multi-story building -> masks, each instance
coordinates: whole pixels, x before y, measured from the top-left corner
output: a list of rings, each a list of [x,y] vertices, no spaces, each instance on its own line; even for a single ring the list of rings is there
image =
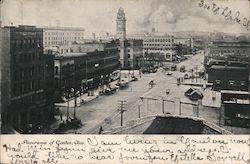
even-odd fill
[[[118,48],[119,40],[114,40],[109,42],[96,43],[92,43],[94,48],[90,51],[90,42],[87,46],[83,44],[78,44],[78,48],[74,47],[71,52],[66,52],[62,54],[57,55],[55,59],[55,83],[57,94],[59,97],[64,93],[68,91],[72,88],[76,91],[84,92],[85,91],[91,90],[96,87],[110,81],[113,74],[119,67],[119,55]],[[101,49],[96,49],[98,47]]]
[[[126,49],[124,50],[126,50],[127,62],[126,64],[128,69],[139,69],[141,67],[140,60],[143,56],[143,40],[137,39],[127,39],[125,45],[126,45]]]
[[[138,69],[139,67],[139,59],[143,54],[143,43],[142,39],[126,39],[126,20],[125,13],[123,9],[124,8],[119,8],[117,15],[116,24],[116,38],[119,39],[119,47],[118,45],[120,58],[119,60],[121,69]]]
[[[208,60],[212,58],[215,59],[223,59],[227,58],[227,60],[249,62],[250,46],[250,42],[248,41],[225,41],[217,40],[211,42],[208,48],[208,54],[209,55],[205,56],[207,62]]]
[[[126,37],[126,20],[125,13],[123,9],[124,8],[119,8],[117,15],[116,24],[116,36],[119,40],[120,41],[119,46],[119,51],[120,58],[119,60],[121,69],[122,68],[126,68],[127,66],[127,58],[125,41]]]
[[[249,65],[250,43],[249,41],[223,40],[224,41],[218,40],[211,42],[208,46],[206,50],[204,62],[206,70],[208,74],[208,82],[214,83],[214,89],[218,90],[222,89],[241,90],[245,91],[249,89],[248,85],[249,83]]]
[[[4,63],[0,66],[6,71],[2,72],[4,76],[1,85],[1,93],[5,98],[2,96],[1,103],[3,104],[4,110],[2,110],[2,119],[4,124],[11,124],[17,131],[25,133],[35,131],[47,125],[53,118],[53,82],[51,79],[53,76],[53,56],[44,55],[43,50],[43,30],[34,26],[20,26],[16,27],[12,26],[10,27],[5,27],[1,29],[1,55]]]
[[[214,59],[210,59],[208,63],[207,68],[208,81],[209,83],[213,83],[213,89],[216,90],[224,90],[222,89],[230,90],[248,91],[249,79],[249,65],[248,63],[244,63],[237,61],[229,61]]]
[[[243,91],[225,90],[221,90],[221,101],[223,105],[221,106],[223,107],[222,110],[223,111],[221,117],[223,118],[224,122],[223,123],[230,126],[238,126],[248,128],[250,127],[250,115],[249,104],[250,106],[249,99],[249,92]]]
[[[144,56],[147,52],[147,54],[154,54],[157,56],[161,56],[167,61],[171,61],[175,60],[175,54],[176,56],[174,45],[174,36],[168,35],[156,36],[158,35],[155,35],[146,37],[145,38],[143,41],[143,52]]]
[[[189,55],[193,53],[193,38],[174,38],[174,42],[176,53],[178,56]]]
[[[58,46],[59,45],[67,45],[76,41],[79,41],[84,39],[84,34],[85,30],[84,28],[68,27],[58,27],[48,26],[46,27],[41,27],[43,30],[43,44],[45,49],[46,49]]]

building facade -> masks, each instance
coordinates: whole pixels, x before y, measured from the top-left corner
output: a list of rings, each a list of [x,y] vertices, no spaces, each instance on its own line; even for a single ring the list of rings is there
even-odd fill
[[[10,103],[7,109],[2,113],[6,124],[10,124],[18,131],[22,133],[26,133],[38,130],[47,125],[53,118],[53,82],[51,79],[53,76],[53,56],[47,56],[43,54],[43,30],[34,26],[20,26],[16,27],[13,26],[9,27],[4,27],[6,39],[3,41],[5,45],[9,44],[9,48],[5,47],[3,56],[9,55],[9,59],[4,61],[9,61],[9,63],[5,65],[5,69],[8,69],[9,75],[9,85],[3,86],[6,87],[5,92],[9,91]]]
[[[223,59],[227,58],[227,60],[247,62],[249,62],[250,46],[250,42],[248,41],[235,41],[237,40],[231,41],[223,41],[217,40],[211,42],[208,48],[208,54],[209,55],[205,56],[207,62],[208,60],[212,58],[215,59]]]
[[[189,55],[193,53],[193,49],[194,47],[193,42],[193,38],[174,38],[174,45],[176,53],[178,56]]]
[[[46,27],[39,27],[43,29],[43,44],[45,49],[58,46],[59,45],[67,45],[76,41],[79,41],[84,39],[84,34],[85,30],[84,28],[66,27],[57,27],[50,26]]]
[[[236,61],[229,61],[214,59],[210,59],[207,66],[207,70],[208,80],[209,83],[213,83],[213,89],[216,90],[231,90],[246,91],[250,88],[248,88],[249,84],[249,64]]]
[[[176,59],[176,55],[174,45],[174,36],[167,35],[165,36],[149,36],[144,38],[143,43],[143,52],[144,56],[147,52],[147,54],[154,54],[157,56],[162,56],[165,61],[172,61]]]
[[[221,90],[221,101],[223,105],[223,113],[224,121],[223,123],[229,126],[236,126],[248,128],[250,127],[250,122],[249,97],[249,92],[243,91],[225,90]]]
[[[123,8],[119,8],[117,15],[116,24],[116,37],[121,40],[125,40],[126,38],[126,20],[125,13]]]
[[[86,52],[72,52],[68,53],[60,54],[55,58],[55,85],[57,92],[58,97],[59,97],[68,91],[72,88],[76,91],[85,92],[93,89],[103,84],[110,82],[112,74],[119,68],[119,55],[118,48],[119,40],[112,40],[114,41],[102,43],[103,47],[102,50],[97,50]]]
[[[127,64],[128,60],[127,62],[126,45],[126,20],[125,13],[123,9],[124,8],[119,8],[117,15],[116,24],[116,38],[118,38],[120,42],[119,45],[119,53],[120,57],[119,62],[120,62],[120,66],[122,69],[127,67]]]
[[[141,67],[140,60],[143,56],[143,40],[139,39],[130,39],[126,40],[126,50],[127,62],[126,64],[128,69],[139,69]]]

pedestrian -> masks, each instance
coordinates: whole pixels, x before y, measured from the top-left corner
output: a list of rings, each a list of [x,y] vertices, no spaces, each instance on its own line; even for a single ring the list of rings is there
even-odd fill
[[[60,113],[60,117],[62,121],[62,113]]]

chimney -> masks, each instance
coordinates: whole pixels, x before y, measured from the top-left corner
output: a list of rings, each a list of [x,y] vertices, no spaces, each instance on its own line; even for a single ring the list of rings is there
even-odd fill
[[[97,39],[95,37],[95,33],[92,33],[93,37],[93,40]]]

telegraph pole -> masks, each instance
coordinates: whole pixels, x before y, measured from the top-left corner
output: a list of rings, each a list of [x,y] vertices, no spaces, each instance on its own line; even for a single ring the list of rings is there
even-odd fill
[[[66,97],[67,95],[67,120],[68,122],[69,114],[69,98],[70,100],[69,96],[69,92],[68,89],[66,95],[67,93]]]
[[[140,105],[138,105],[138,116],[140,120]]]
[[[195,65],[195,72],[196,70],[195,74],[196,82],[197,84],[197,65]]]
[[[162,112],[164,115],[164,99],[162,99]]]
[[[126,105],[126,101],[124,100],[120,100],[119,102],[118,109],[119,107],[118,111],[120,111],[121,115],[121,128],[123,125],[123,112],[127,110],[124,109]]]

